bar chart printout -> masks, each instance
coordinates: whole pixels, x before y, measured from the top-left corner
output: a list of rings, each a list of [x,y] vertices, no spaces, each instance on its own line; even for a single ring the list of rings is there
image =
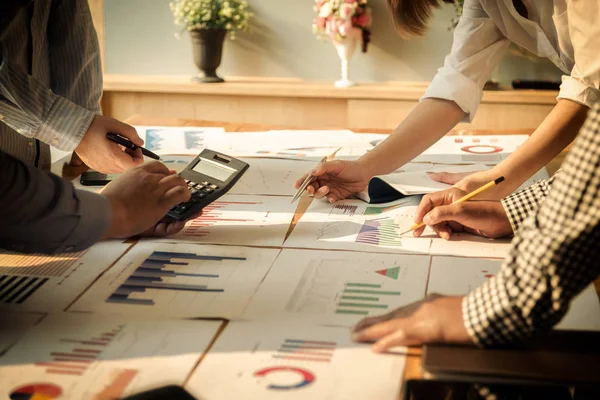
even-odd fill
[[[297,248],[344,250],[384,253],[423,254],[429,254],[431,239],[427,237],[415,238],[408,235],[402,235],[413,223],[413,219],[420,200],[420,196],[412,196],[393,202],[377,205],[367,205],[361,200],[345,200],[330,204],[324,201],[313,201],[306,212],[301,217],[288,239],[284,242],[284,247]]]
[[[389,311],[389,306],[385,301],[387,296],[401,296],[401,291],[390,291],[382,290],[382,285],[378,284],[351,282],[346,282],[342,291],[335,312],[339,314],[369,315],[370,311],[376,310]]]
[[[118,241],[105,241],[98,243],[83,252],[53,255],[0,253],[0,309],[24,312],[61,312],[71,303],[101,274],[131,246]]]
[[[277,247],[282,245],[295,211],[294,205],[290,204],[289,198],[281,196],[252,196],[227,194],[204,208],[201,216],[188,222],[183,230],[178,234],[159,240],[165,242],[183,242]]]
[[[401,376],[405,361],[405,356],[387,357],[370,352],[369,346],[352,343],[347,328],[314,326],[295,323],[231,322],[214,346],[191,376],[185,388],[193,395],[211,400],[232,399],[278,399],[282,398],[303,399],[340,399],[358,398],[396,399],[401,381],[392,377]],[[366,372],[364,365],[370,366]]]
[[[364,317],[382,314],[421,299],[425,296],[430,257],[417,255],[399,255],[333,252],[309,250],[284,250],[280,255],[244,313],[244,318],[250,320],[272,320],[282,319],[317,324],[324,324],[350,327]]]
[[[211,288],[206,285],[198,285],[168,282],[169,278],[189,282],[195,279],[204,280],[216,279],[221,276],[217,274],[179,272],[168,267],[178,267],[183,268],[190,265],[190,261],[217,261],[230,260],[243,261],[247,258],[239,257],[228,257],[206,256],[189,253],[157,252],[153,252],[127,279],[107,300],[108,302],[147,305],[155,305],[154,301],[150,298],[136,298],[135,295],[143,295],[148,289],[178,291],[205,292],[219,293],[225,290],[221,288]]]
[[[158,315],[178,317],[234,317],[239,315],[273,263],[280,250],[222,246],[187,244],[174,244],[144,241],[138,244],[92,286],[70,309],[74,311],[143,315],[153,316]]]
[[[109,399],[120,398],[149,388],[170,384],[182,384],[197,363],[222,323],[215,321],[198,321],[147,319],[128,316],[110,316],[62,313],[49,315],[15,344],[0,360],[0,399]]]

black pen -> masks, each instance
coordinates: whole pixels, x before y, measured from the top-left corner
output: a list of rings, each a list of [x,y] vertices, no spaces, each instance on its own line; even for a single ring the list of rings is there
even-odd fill
[[[106,134],[107,139],[125,147],[129,149],[134,150],[140,148],[143,155],[147,156],[156,160],[159,160],[160,158],[158,155],[140,146],[134,144],[130,140],[123,136],[115,133],[110,132]]]

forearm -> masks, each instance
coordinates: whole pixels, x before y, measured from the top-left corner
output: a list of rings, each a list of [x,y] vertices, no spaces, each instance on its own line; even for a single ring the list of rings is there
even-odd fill
[[[464,118],[465,113],[457,104],[451,101],[438,99],[424,99],[395,130],[389,137],[374,149],[359,159],[360,163],[370,172],[372,176],[390,173],[419,155],[442,137]]]
[[[551,161],[574,140],[585,120],[588,111],[587,107],[568,100],[559,100],[557,104],[528,140],[513,153],[493,168],[486,172],[487,177],[482,180],[491,180],[501,176],[506,177],[504,182],[486,193],[486,198],[497,200],[504,198],[515,191],[523,183]],[[467,187],[469,191],[476,187]],[[478,186],[480,182],[472,186]]]
[[[0,53],[0,114],[3,122],[26,137],[36,138],[43,142],[65,151],[71,151],[78,145],[94,117],[94,113],[77,105],[63,97],[56,95],[46,86],[13,63],[5,56]]]
[[[71,184],[59,177],[27,165],[12,157],[0,152],[0,216],[2,223],[0,230],[0,248],[15,251],[29,253],[37,252],[44,253],[57,253],[83,250],[96,242],[107,229],[112,216],[109,202],[105,197],[94,193],[75,190]]]

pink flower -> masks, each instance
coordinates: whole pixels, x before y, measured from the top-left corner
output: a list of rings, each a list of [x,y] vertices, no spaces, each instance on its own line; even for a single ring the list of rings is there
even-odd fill
[[[334,39],[338,36],[339,30],[338,25],[336,20],[327,20],[326,22],[325,33],[333,39]]]
[[[372,23],[372,19],[371,15],[367,14],[363,14],[355,18],[356,19],[355,24],[363,28],[368,28],[371,24]]]
[[[340,16],[342,19],[349,20],[353,15],[356,7],[354,5],[348,4],[342,4],[340,8]]]
[[[326,19],[324,18],[317,17],[315,22],[316,26],[320,29],[324,29],[326,25]]]
[[[358,2],[358,0],[345,0],[345,3],[350,4],[357,4]]]
[[[339,27],[339,32],[342,36],[347,37],[351,34],[351,30],[353,29],[352,21],[348,20],[346,21],[344,21]]]

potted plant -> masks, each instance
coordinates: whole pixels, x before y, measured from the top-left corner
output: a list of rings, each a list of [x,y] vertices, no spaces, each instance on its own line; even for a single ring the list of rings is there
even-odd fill
[[[335,87],[348,87],[354,85],[348,78],[349,61],[354,53],[357,43],[362,41],[362,51],[367,52],[371,34],[370,27],[372,23],[372,10],[367,4],[367,0],[315,0],[314,8],[317,15],[313,24],[313,31],[321,39],[331,39],[341,60],[342,66],[341,79],[335,82]]]
[[[198,82],[211,83],[224,81],[216,72],[221,63],[224,40],[228,32],[233,41],[237,31],[246,31],[252,14],[249,10],[248,3],[244,0],[175,0],[169,4],[174,15],[176,24],[181,25],[189,32],[192,41],[194,60],[195,64],[200,71],[198,76],[193,79]]]

